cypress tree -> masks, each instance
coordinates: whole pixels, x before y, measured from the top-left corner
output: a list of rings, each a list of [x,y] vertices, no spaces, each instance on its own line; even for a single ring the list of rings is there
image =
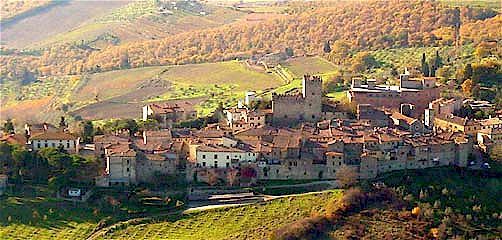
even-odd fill
[[[421,65],[421,69],[422,73],[424,76],[428,76],[429,74],[429,67],[426,61],[426,57],[425,53],[422,54]]]

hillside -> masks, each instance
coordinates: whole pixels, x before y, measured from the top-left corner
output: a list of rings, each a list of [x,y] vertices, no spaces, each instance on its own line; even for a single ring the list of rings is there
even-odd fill
[[[30,0],[26,1],[18,0],[6,0],[1,2],[0,3],[0,18],[2,23],[8,22],[17,17],[33,10],[44,6],[50,4],[51,0]]]
[[[454,32],[451,28],[461,20],[462,43],[477,43],[483,40],[500,39],[501,35],[499,30],[501,26],[500,16],[494,10],[462,7],[459,13],[452,7],[435,2],[420,2],[376,1],[364,4],[341,2],[335,7],[326,7],[252,24],[232,24],[200,31],[192,31],[173,35],[157,40],[149,40],[107,47],[99,51],[85,46],[62,46],[52,47],[37,54],[27,55],[15,51],[0,58],[0,62],[5,70],[2,74],[2,78],[16,79],[20,73],[13,64],[14,60],[26,66],[28,71],[44,75],[64,74],[110,70],[127,67],[137,68],[142,66],[195,63],[226,60],[249,56],[267,52],[282,51],[287,47],[293,48],[295,55],[320,54],[325,41],[344,40],[348,42],[352,50],[370,49],[375,50],[388,48],[451,45]]]
[[[123,229],[108,232],[105,236],[99,236],[104,239],[145,238],[174,239],[266,239],[269,235],[270,231],[280,226],[311,215],[323,213],[328,202],[333,199],[341,195],[341,191],[334,191],[318,194],[312,194],[295,197],[290,197],[273,200],[269,202],[239,207],[234,207],[212,210],[201,212],[194,212],[181,216],[159,220],[150,223],[147,221],[141,224],[127,226]]]
[[[14,22],[12,22],[2,28],[2,44],[15,48],[22,48],[40,41],[44,39],[63,32],[69,31],[93,18],[107,13],[128,3],[127,1],[102,1],[98,2],[84,1],[70,1],[55,5],[47,9],[43,9],[33,12],[29,15]]]
[[[282,80],[276,75],[248,67],[243,63],[238,61],[170,66],[146,67],[75,76],[59,76],[42,79],[24,86],[17,86],[10,82],[3,84],[0,90],[2,94],[2,106],[0,113],[2,119],[10,117],[20,122],[27,120],[50,121],[57,121],[60,115],[66,113],[86,119],[131,118],[139,118],[142,105],[148,102],[187,100],[197,105],[200,114],[205,115],[214,110],[221,101],[226,106],[235,103],[244,96],[244,92],[250,90],[258,91],[277,87],[283,84]],[[30,111],[26,114],[26,106],[31,106],[35,111]]]

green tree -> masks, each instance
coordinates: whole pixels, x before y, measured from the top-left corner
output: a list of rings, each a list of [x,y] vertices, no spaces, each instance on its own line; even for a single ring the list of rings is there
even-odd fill
[[[288,47],[286,48],[285,49],[285,54],[289,57],[290,57],[294,56],[294,52],[292,48]]]
[[[424,53],[422,54],[421,65],[421,71],[424,76],[428,77],[429,75],[429,67],[426,60],[426,54]]]
[[[9,134],[13,134],[15,131],[14,126],[12,120],[13,119],[8,118],[4,124],[3,129],[4,132]]]
[[[428,63],[425,63],[422,69],[422,74],[423,72],[424,77],[428,77],[432,76],[430,74],[430,68]]]
[[[324,53],[330,53],[332,51],[329,41],[326,41],[323,46],[323,49]]]
[[[64,116],[61,116],[60,123],[59,122],[59,127],[63,129],[67,127],[68,126],[66,122],[66,120]]]
[[[81,133],[83,140],[85,143],[89,143],[91,142],[93,137],[94,137],[94,127],[92,121],[84,121],[82,124],[82,133]]]
[[[328,57],[331,61],[337,63],[335,64],[340,64],[344,62],[349,56],[350,49],[350,45],[344,41],[342,40],[338,40],[333,43],[333,44],[331,52]]]
[[[433,66],[435,70],[436,70],[442,66],[442,59],[439,54],[439,51],[436,50],[436,54],[433,62]]]
[[[378,66],[378,63],[374,57],[374,56],[367,52],[359,52],[353,57],[352,62],[352,70],[355,72],[363,72],[367,70]]]
[[[473,71],[472,64],[468,63],[469,64],[466,64],[462,73],[464,81],[466,79],[471,79],[472,77]]]

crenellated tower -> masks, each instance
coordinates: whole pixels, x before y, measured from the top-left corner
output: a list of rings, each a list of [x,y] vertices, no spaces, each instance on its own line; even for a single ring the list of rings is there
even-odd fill
[[[297,123],[303,121],[316,122],[321,117],[322,105],[322,77],[305,75],[302,80],[302,93],[294,95],[280,94],[273,94],[272,97],[273,120],[275,124],[285,125]]]

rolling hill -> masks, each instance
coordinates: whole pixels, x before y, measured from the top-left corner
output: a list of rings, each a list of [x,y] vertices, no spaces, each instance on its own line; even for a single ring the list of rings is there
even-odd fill
[[[22,48],[43,40],[47,38],[73,29],[95,17],[108,13],[114,9],[128,4],[128,1],[101,1],[97,2],[91,1],[68,1],[35,11],[24,17],[11,22],[2,28],[2,44],[14,48]]]
[[[3,100],[0,115],[2,119],[13,118],[19,122],[26,120],[51,121],[57,121],[58,117],[66,112],[69,114],[87,119],[130,118],[136,118],[140,116],[141,106],[148,102],[186,100],[199,105],[198,110],[203,115],[210,113],[221,101],[226,105],[235,104],[239,98],[243,97],[246,90],[262,90],[278,87],[284,83],[277,75],[249,67],[241,61],[229,61],[225,62],[169,66],[160,66],[111,71],[107,72],[75,76],[64,76],[47,78],[24,86],[16,87],[8,84],[2,85],[1,91]],[[36,111],[27,115],[23,113],[31,104]],[[49,110],[57,110],[57,115]]]

